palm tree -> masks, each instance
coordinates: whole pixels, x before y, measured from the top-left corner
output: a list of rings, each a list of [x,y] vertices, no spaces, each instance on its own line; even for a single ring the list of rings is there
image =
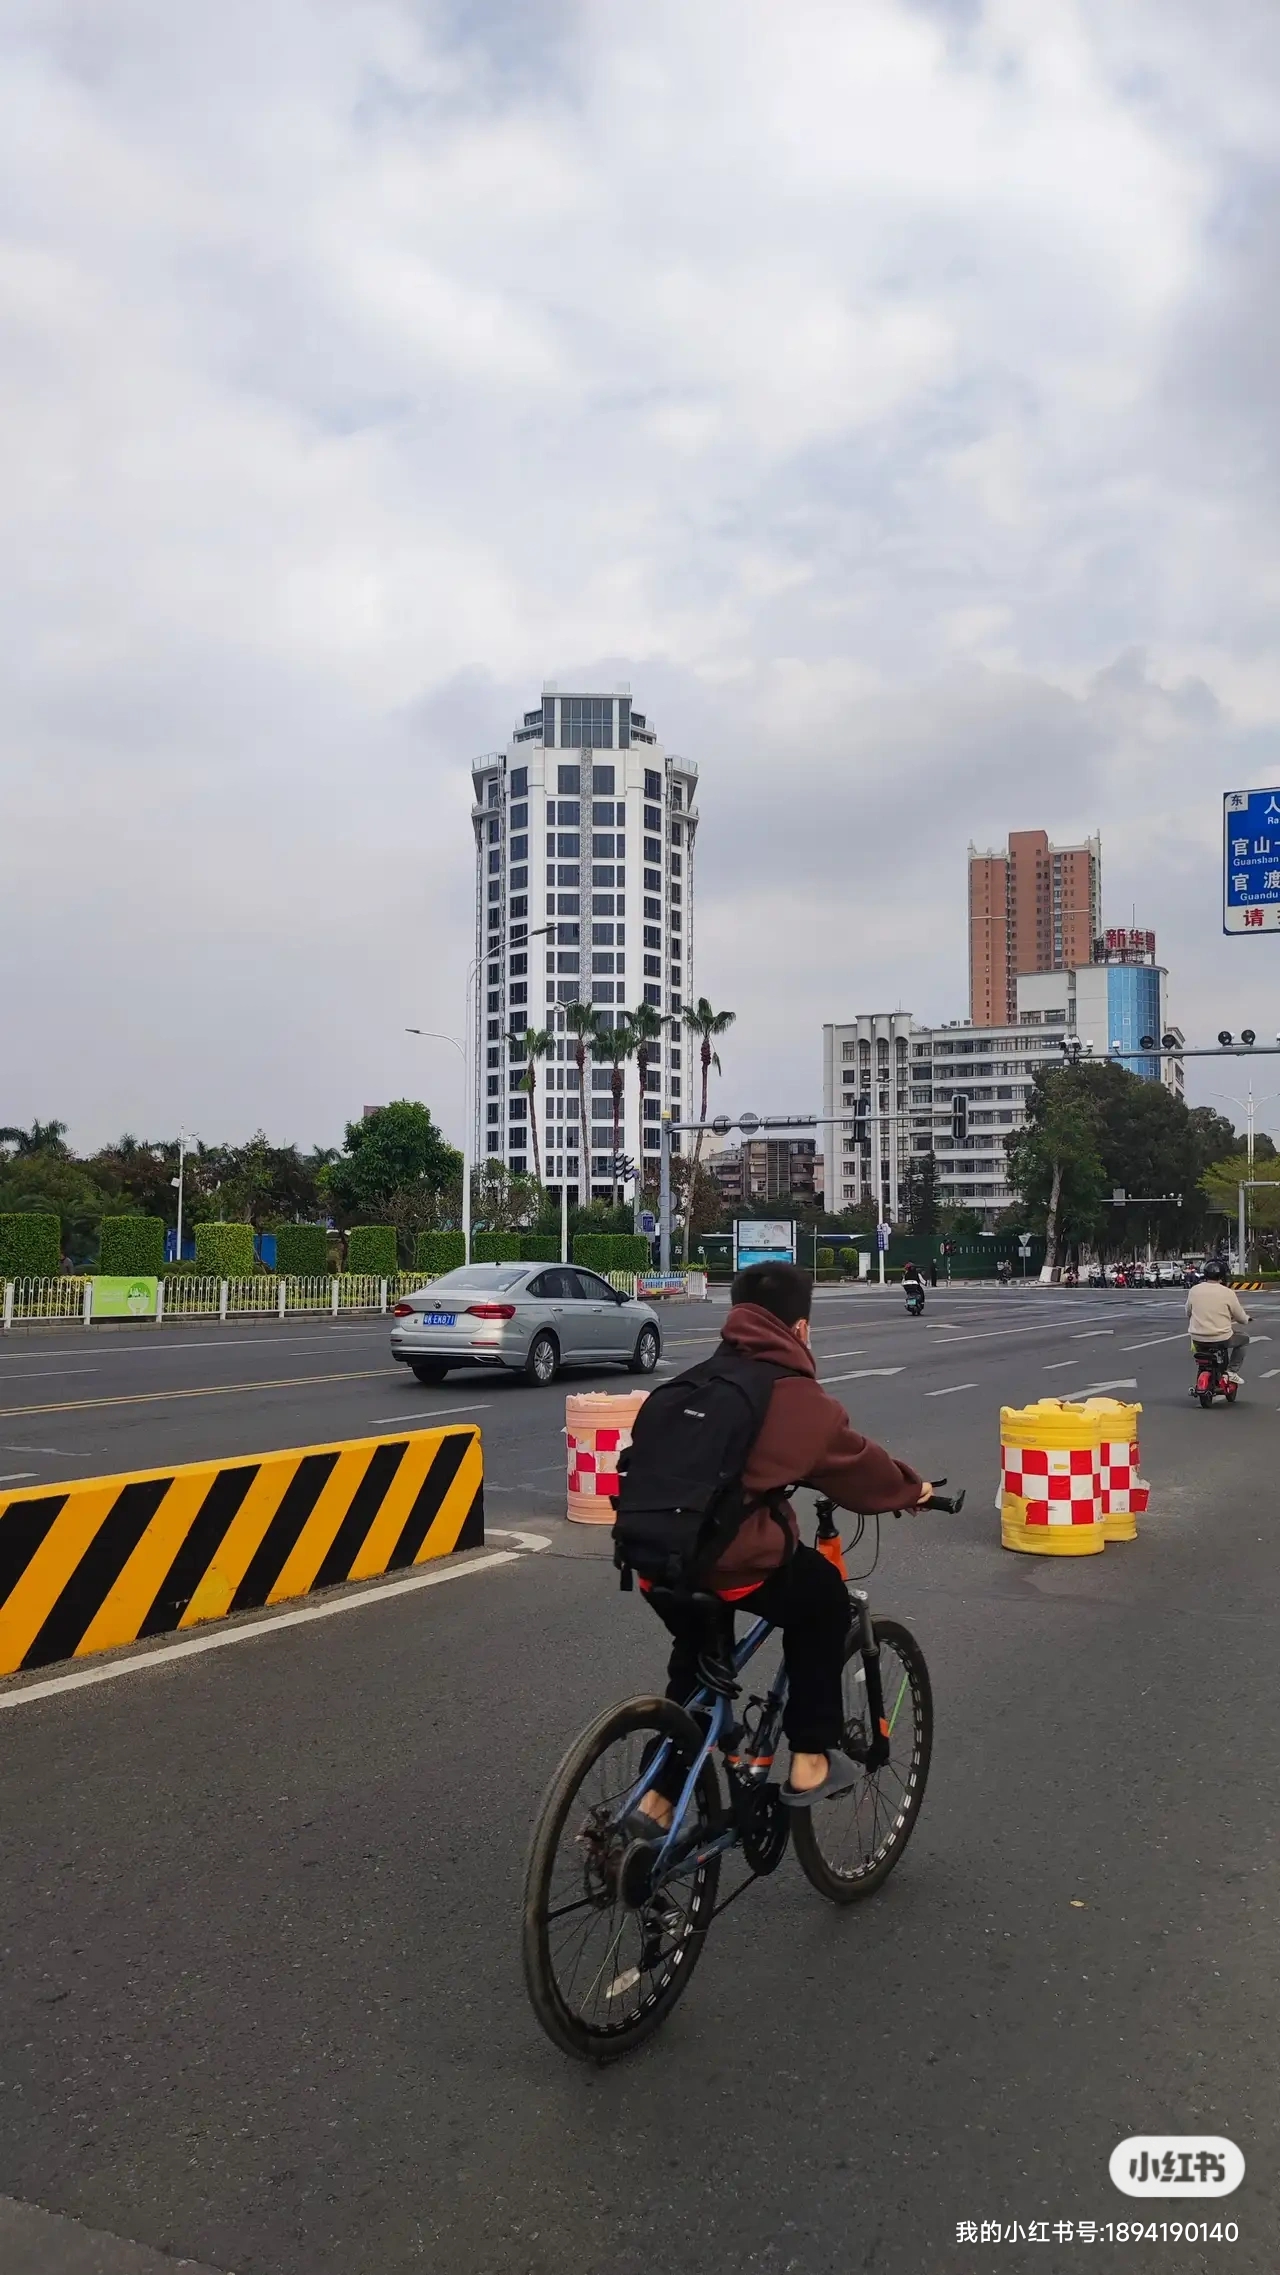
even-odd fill
[[[647,1077],[652,1044],[661,1036],[664,1025],[677,1023],[665,1018],[650,1003],[642,1003],[627,1013],[628,1026],[634,1040],[634,1053],[636,1057],[641,1108],[640,1142],[643,1151],[644,1129],[644,1100],[647,1089]]]
[[[600,1025],[593,1048],[594,1057],[611,1066],[613,1195],[614,1207],[618,1205],[620,1194],[620,1180],[617,1164],[620,1147],[620,1130],[624,1092],[623,1063],[637,1050],[637,1037],[625,1011],[618,1024]]]
[[[715,1012],[706,997],[701,997],[683,1010],[683,1022],[690,1034],[698,1037],[700,1045],[701,1080],[700,1124],[705,1125],[707,1119],[709,1078],[712,1067],[720,1074],[721,1068],[719,1057],[712,1047],[713,1039],[724,1033],[735,1022],[736,1014],[728,1011]],[[690,1179],[690,1203],[696,1184],[705,1129],[700,1127],[696,1136]],[[690,1206],[685,1215],[684,1250],[686,1264],[688,1259]]]
[[[508,1037],[514,1051],[516,1045],[522,1046],[527,1064],[520,1085],[529,1099],[529,1113],[533,1152],[535,1182],[540,1186],[542,1182],[536,1112],[536,1063],[554,1052],[555,1038],[551,1030],[528,1028],[518,1035]]]
[[[579,1183],[579,1204],[584,1206],[590,1203],[590,1156],[587,1107],[586,1063],[588,1048],[592,1048],[601,1032],[599,1014],[591,1005],[578,1001],[566,1006],[566,1025],[574,1037],[573,1055],[578,1071],[579,1117],[581,1145],[581,1163]]]

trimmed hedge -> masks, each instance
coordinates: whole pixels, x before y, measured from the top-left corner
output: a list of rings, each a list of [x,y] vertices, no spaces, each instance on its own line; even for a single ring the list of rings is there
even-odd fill
[[[217,1279],[248,1278],[254,1276],[256,1269],[253,1226],[243,1223],[206,1222],[195,1226],[196,1274]]]
[[[103,1275],[156,1276],[163,1270],[165,1226],[159,1217],[122,1216],[101,1219],[99,1255],[97,1269]]]
[[[462,1231],[433,1231],[418,1234],[414,1255],[414,1270],[434,1277],[462,1266],[465,1261],[465,1243]]]
[[[23,1212],[0,1215],[0,1280],[12,1278],[41,1278],[58,1276],[61,1262],[61,1220],[56,1214]]]
[[[522,1237],[518,1232],[478,1231],[472,1236],[472,1260],[477,1263],[505,1263],[522,1261]]]
[[[524,1262],[558,1262],[560,1258],[560,1241],[557,1235],[520,1234],[519,1261]]]
[[[397,1237],[393,1225],[353,1226],[348,1235],[346,1270],[351,1275],[364,1274],[379,1277],[392,1277],[398,1272]]]
[[[818,1270],[834,1270],[836,1260],[834,1248],[830,1246],[820,1246],[816,1248],[815,1265]]]
[[[650,1241],[644,1235],[628,1234],[585,1234],[575,1236],[572,1245],[572,1260],[605,1275],[612,1271],[638,1273],[652,1268],[652,1251]]]
[[[283,1223],[275,1227],[276,1251],[276,1270],[278,1274],[302,1278],[324,1277],[329,1275],[327,1228],[322,1224],[304,1223]]]

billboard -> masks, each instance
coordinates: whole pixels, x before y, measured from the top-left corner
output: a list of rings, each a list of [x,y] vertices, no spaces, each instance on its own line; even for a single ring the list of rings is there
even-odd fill
[[[1224,794],[1223,882],[1223,931],[1230,934],[1280,930],[1280,788],[1231,791]]]
[[[92,1275],[92,1318],[155,1318],[157,1314],[158,1279],[152,1276],[126,1276]]]
[[[768,1262],[794,1263],[796,1259],[795,1223],[767,1220],[736,1220],[734,1226],[734,1248],[735,1270],[741,1270],[753,1264]]]

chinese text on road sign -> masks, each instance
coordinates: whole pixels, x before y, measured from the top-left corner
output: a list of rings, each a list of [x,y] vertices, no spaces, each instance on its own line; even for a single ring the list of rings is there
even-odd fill
[[[1280,788],[1231,791],[1224,794],[1224,885],[1223,928],[1226,934],[1280,930]]]

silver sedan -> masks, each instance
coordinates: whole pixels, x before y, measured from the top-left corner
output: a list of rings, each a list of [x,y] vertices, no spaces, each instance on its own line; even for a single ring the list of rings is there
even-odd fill
[[[502,1367],[539,1386],[551,1383],[562,1365],[592,1367],[617,1362],[639,1375],[652,1374],[661,1356],[661,1330],[653,1308],[620,1293],[605,1280],[581,1266],[538,1264],[472,1264],[445,1274],[395,1305],[391,1355],[424,1383],[439,1383],[452,1367]]]

